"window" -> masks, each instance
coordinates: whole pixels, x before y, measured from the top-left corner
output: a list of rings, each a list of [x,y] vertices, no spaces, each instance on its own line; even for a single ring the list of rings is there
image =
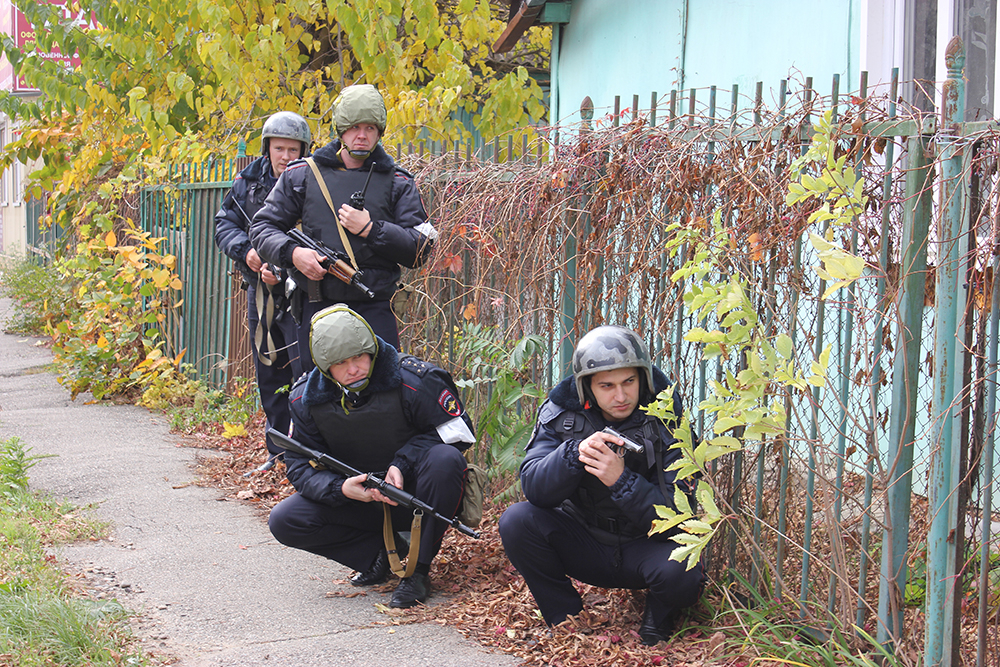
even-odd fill
[[[12,181],[13,193],[12,197],[14,206],[20,206],[24,203],[23,199],[24,191],[24,167],[20,161],[15,160],[13,164],[13,177]]]
[[[10,180],[10,170],[5,169],[0,177],[0,206],[6,206],[9,204]],[[8,141],[8,128],[5,122],[0,125],[0,151],[4,150]]]

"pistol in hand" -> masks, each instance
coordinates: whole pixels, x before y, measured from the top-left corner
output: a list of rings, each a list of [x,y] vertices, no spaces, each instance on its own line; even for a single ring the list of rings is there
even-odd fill
[[[616,437],[622,440],[625,444],[619,445],[608,442],[605,443],[621,456],[624,455],[625,451],[640,454],[644,453],[644,446],[634,441],[611,427],[605,427],[602,432]]]

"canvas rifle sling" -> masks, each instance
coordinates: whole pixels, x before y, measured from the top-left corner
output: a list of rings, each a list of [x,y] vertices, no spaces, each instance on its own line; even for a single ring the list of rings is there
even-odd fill
[[[410,537],[410,545],[405,570],[402,565],[396,549],[394,534],[389,505],[383,502],[384,516],[383,535],[391,570],[396,575],[401,578],[406,578],[412,575],[416,567],[419,550],[423,512],[415,509],[411,526]]]
[[[275,316],[275,300],[268,286],[258,274],[257,284],[255,292],[258,321],[253,335],[259,361],[265,366],[271,366],[277,359],[277,350],[270,330],[274,324]]]

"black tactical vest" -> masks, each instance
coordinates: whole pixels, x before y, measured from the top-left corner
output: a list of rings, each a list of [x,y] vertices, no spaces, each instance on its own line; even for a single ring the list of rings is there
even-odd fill
[[[322,434],[332,456],[363,472],[385,473],[398,450],[417,434],[407,420],[403,411],[401,388],[395,390],[373,393],[367,402],[358,407],[348,406],[348,413],[337,400],[313,406],[309,409],[318,429]]]
[[[650,526],[636,524],[627,514],[623,513],[612,499],[610,489],[594,475],[585,474],[577,489],[563,505],[563,509],[587,525],[598,540],[611,542],[619,537],[633,539],[647,535]],[[562,433],[564,438],[582,441],[597,430],[584,414],[568,410],[559,414],[552,423],[556,431]],[[652,454],[652,447],[660,447],[659,429],[649,428],[647,422],[618,431],[631,439],[644,444],[648,453]],[[629,452],[625,457],[625,463],[629,469],[648,479],[650,472],[650,457]]]
[[[273,184],[273,180],[267,179],[272,181],[269,184],[260,179],[248,185],[245,207],[245,212],[248,218],[252,220],[254,216],[263,206]]]
[[[328,247],[346,252],[333,214],[316,180],[311,168],[307,168],[305,178],[305,198],[302,209],[302,228],[304,233],[312,238],[321,240]],[[376,300],[383,300],[391,297],[401,273],[398,265],[373,253],[364,240],[347,232],[358,267],[362,271],[364,283],[376,292]],[[348,202],[352,194],[363,189],[368,178],[368,170],[333,169],[316,164],[324,176],[335,210]],[[365,197],[365,207],[369,212],[372,220],[390,221],[394,219],[393,205],[391,201],[391,192],[395,171],[386,173],[374,171],[371,177]],[[347,301],[363,299],[357,289],[328,274],[323,281],[322,294],[325,299],[333,301]]]

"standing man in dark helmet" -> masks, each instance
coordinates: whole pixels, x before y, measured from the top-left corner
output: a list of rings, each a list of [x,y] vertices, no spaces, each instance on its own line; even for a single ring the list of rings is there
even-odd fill
[[[253,216],[264,204],[265,199],[281,175],[290,163],[308,154],[311,143],[311,131],[305,119],[296,113],[283,111],[274,114],[267,119],[262,130],[262,155],[241,171],[215,217],[215,241],[219,248],[230,257],[245,279],[248,303],[247,319],[260,398],[269,427],[288,434],[290,422],[288,391],[294,378],[301,374],[295,324],[284,310],[285,296],[285,274],[275,266],[263,261],[251,244],[248,232]],[[266,436],[268,460],[260,469],[269,469],[282,450]]]
[[[687,572],[684,564],[668,559],[676,545],[664,533],[648,537],[657,505],[673,506],[674,472],[663,472],[680,454],[669,447],[675,442],[671,428],[640,410],[671,384],[661,370],[652,365],[646,345],[635,332],[620,326],[600,326],[587,333],[579,342],[573,356],[573,375],[562,380],[551,392],[539,411],[536,426],[520,469],[521,488],[528,501],[509,506],[499,521],[499,530],[507,556],[525,580],[548,626],[556,625],[583,609],[582,601],[570,578],[604,588],[648,589],[639,635],[644,644],[653,645],[672,636],[677,611],[697,603],[704,577],[700,565]],[[621,437],[602,432],[608,426],[644,448],[642,453],[619,454],[615,448],[625,443]],[[680,412],[680,396],[675,390],[673,397],[675,412]]]
[[[293,387],[291,399],[295,439],[311,449],[324,452],[358,470],[377,473],[390,484],[407,491],[451,518],[459,508],[467,467],[462,451],[475,442],[471,420],[465,411],[448,372],[411,356],[401,356],[380,338],[360,315],[341,304],[322,310],[311,319],[311,353],[316,366]],[[356,586],[371,586],[387,580],[391,564],[383,537],[384,507],[390,506],[391,526],[398,531],[410,530],[412,513],[373,489],[364,488],[365,474],[350,477],[318,466],[295,451],[286,451],[287,477],[297,491],[273,508],[269,518],[270,531],[280,543],[330,558],[358,571],[349,581]],[[424,514],[415,569],[397,585],[389,606],[406,609],[426,600],[430,592],[430,567],[449,524]],[[402,552],[398,537],[394,545]]]
[[[312,159],[290,165],[254,219],[250,234],[253,245],[264,258],[292,269],[293,278],[309,299],[302,304],[298,337],[300,349],[308,349],[309,323],[313,314],[333,304],[342,302],[363,316],[382,339],[399,349],[398,326],[389,301],[397,289],[402,264],[413,269],[425,260],[437,235],[424,209],[412,175],[397,166],[379,143],[388,119],[382,96],[372,85],[362,84],[345,87],[335,102],[333,117],[337,139],[316,151]],[[302,233],[348,256],[355,269],[362,271],[364,284],[374,291],[374,298],[368,298],[355,287],[327,273],[320,264],[321,256],[316,251],[299,245],[286,233],[301,221]],[[365,190],[364,207],[359,210],[350,204],[352,194]],[[304,371],[312,364],[304,358]]]

